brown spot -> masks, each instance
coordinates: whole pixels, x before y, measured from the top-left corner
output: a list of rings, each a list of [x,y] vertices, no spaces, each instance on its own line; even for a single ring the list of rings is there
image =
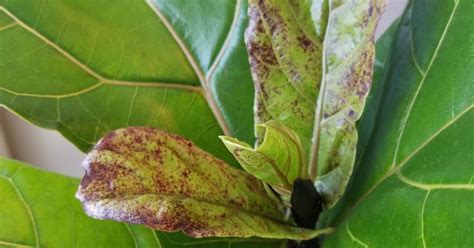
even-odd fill
[[[314,50],[313,43],[307,36],[303,35],[298,37],[297,38],[297,39],[301,47],[306,51],[310,51]]]

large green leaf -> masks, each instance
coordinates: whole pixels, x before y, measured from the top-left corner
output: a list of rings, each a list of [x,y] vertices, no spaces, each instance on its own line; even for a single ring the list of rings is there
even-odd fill
[[[284,241],[255,239],[209,238],[196,240],[186,237],[181,233],[167,233],[155,232],[143,226],[126,224],[110,221],[101,221],[92,219],[85,215],[79,202],[74,197],[74,193],[77,189],[78,180],[39,170],[19,162],[0,157],[0,247],[145,247],[155,247],[159,248],[170,247],[253,247],[281,247]]]
[[[327,247],[375,246],[392,247],[410,246],[431,247],[472,247],[474,243],[472,224],[474,197],[473,180],[474,176],[472,152],[474,148],[474,122],[473,99],[474,73],[471,68],[474,61],[474,50],[471,41],[474,37],[474,2],[467,0],[446,1],[442,0],[414,0],[405,12],[389,64],[381,104],[378,110],[373,131],[346,197],[345,210],[340,212],[336,222],[338,230],[327,239]]]
[[[375,1],[263,1],[251,0],[249,10],[250,22],[246,37],[246,42],[251,64],[252,75],[256,86],[255,107],[255,121],[257,125],[272,120],[277,120],[297,133],[306,152],[310,177],[322,195],[327,207],[332,207],[342,195],[351,175],[355,158],[357,135],[355,124],[362,112],[371,83],[374,54],[374,33],[379,18],[384,8],[384,1],[379,0]],[[257,129],[257,141],[262,142],[264,134]],[[320,25],[327,23],[327,28],[322,32]]]
[[[187,137],[204,149],[232,163],[231,157],[216,137],[222,133],[231,134],[252,143],[252,84],[242,36],[246,23],[246,1],[215,1],[208,0],[194,1],[156,1],[156,12],[142,0],[102,1],[71,1],[67,0],[53,1],[41,0],[32,2],[27,0],[0,1],[0,103],[33,123],[42,127],[58,130],[82,150],[87,151],[104,134],[114,129],[134,125],[154,126]]]
[[[305,229],[289,225],[285,220],[284,211],[275,200],[268,196],[262,183],[250,174],[231,167],[215,157],[193,145],[190,141],[179,136],[148,127],[131,127],[114,131],[103,138],[88,155],[83,164],[86,174],[82,181],[76,196],[83,202],[85,212],[94,218],[115,220],[136,224],[144,224],[158,230],[169,231],[181,231],[193,237],[239,237],[248,238],[254,236],[267,238],[290,239],[310,239],[327,232],[331,229],[319,230]]]

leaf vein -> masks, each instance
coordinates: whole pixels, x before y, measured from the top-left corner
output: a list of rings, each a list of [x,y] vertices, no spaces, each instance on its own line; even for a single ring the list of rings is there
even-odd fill
[[[138,245],[138,242],[128,223],[124,223],[125,226],[132,239],[134,243],[134,245],[136,248],[140,247]]]
[[[452,119],[430,137],[411,154],[405,158],[399,166],[392,168],[363,195],[361,196],[351,208],[351,210],[357,207],[359,203],[360,203],[369,195],[386,179],[391,176],[398,171],[415,155],[425,147],[430,142],[436,138],[442,131],[446,129],[453,124],[465,114],[473,109],[474,105],[472,105]],[[429,185],[426,187],[410,180],[409,181],[407,177],[405,183],[409,184],[409,183],[413,182],[412,185],[413,186],[417,185],[421,187],[418,188],[423,188],[427,190],[434,189],[471,189],[471,186],[474,190],[474,185],[469,184],[463,185],[465,184],[457,184],[435,185]]]
[[[440,189],[461,190],[474,190],[474,185],[467,183],[469,184],[427,184],[414,181],[408,178],[404,175],[402,173],[400,170],[396,170],[396,173],[399,179],[403,182],[413,187],[419,188],[427,191]]]
[[[15,22],[11,22],[13,23],[10,23],[1,27],[0,28],[0,32],[11,28],[16,26],[18,24]]]
[[[421,237],[423,245],[424,248],[426,248],[426,242],[424,232],[424,225],[425,227],[424,220],[424,216],[426,203],[428,198],[431,191],[428,191],[424,199],[421,212]]]
[[[179,46],[199,79],[204,90],[203,94],[210,108],[218,122],[222,130],[225,135],[231,136],[230,129],[221,111],[218,107],[216,102],[211,93],[209,83],[206,78],[203,71],[198,64],[196,60],[186,45],[173,27],[169,21],[164,15],[159,8],[154,5],[151,0],[147,0],[147,3],[156,14],[168,30],[171,35]]]
[[[237,25],[239,18],[240,9],[242,0],[237,0],[236,2],[234,14],[230,29],[229,30],[227,34],[226,38],[216,58],[210,68],[207,74],[206,79],[207,82],[210,83],[210,81],[224,55],[227,50],[228,46],[229,46],[232,35]]]
[[[36,246],[27,245],[16,243],[6,241],[2,240],[0,240],[0,245],[9,246],[17,248],[25,248],[34,247]]]
[[[21,202],[23,203],[27,211],[31,221],[34,233],[35,241],[35,247],[40,247],[39,244],[40,244],[39,239],[38,231],[36,222],[32,211],[30,207],[27,203],[20,190],[17,186],[12,177],[8,177],[3,175],[0,175],[0,178],[2,178],[11,184]]]
[[[368,248],[369,246],[356,237],[354,235],[351,231],[349,226],[349,222],[347,220],[346,225],[346,231],[352,240],[356,242],[358,244],[364,247],[364,248]]]
[[[154,230],[150,228],[149,230],[151,231],[156,242],[158,246],[158,248],[162,248],[163,247],[161,243]]]
[[[405,128],[411,114],[413,107],[428,75],[433,64],[436,59],[438,53],[445,38],[447,32],[450,26],[455,13],[459,3],[459,1],[455,1],[455,4],[452,11],[447,23],[440,38],[438,42],[435,50],[432,56],[429,64],[427,68],[425,73],[420,81],[414,96],[408,107],[406,116],[402,122],[401,131],[396,143],[394,155],[391,168],[394,168],[396,165],[398,154],[399,148],[404,134]]]
[[[15,91],[2,87],[0,89],[7,92],[15,95],[35,97],[46,98],[62,98],[79,95],[90,91],[104,84],[123,86],[131,86],[152,87],[173,88],[197,92],[201,92],[201,88],[199,87],[180,84],[175,84],[163,82],[137,82],[117,80],[109,79],[102,76],[81,62],[76,58],[52,41],[18,18],[18,17],[2,6],[0,6],[0,11],[4,12],[9,17],[15,21],[7,26],[13,26],[19,25],[26,30],[44,42],[44,43],[52,48],[90,75],[98,80],[99,82],[78,91],[65,94],[35,94],[15,92]]]
[[[136,98],[138,94],[138,85],[135,89],[134,93],[132,97],[130,106],[128,115],[127,120],[127,124],[125,125],[129,126],[130,124],[131,117],[133,113],[133,110]]]

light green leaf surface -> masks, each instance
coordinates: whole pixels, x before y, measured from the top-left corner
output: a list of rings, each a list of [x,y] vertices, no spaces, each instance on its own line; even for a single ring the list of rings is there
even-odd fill
[[[261,130],[264,135],[263,141],[254,149],[248,144],[232,137],[224,136],[220,137],[226,146],[245,170],[262,181],[271,185],[273,189],[280,194],[288,205],[291,194],[294,180],[298,178],[308,178],[304,152],[297,134],[290,129],[285,127],[275,121],[271,121],[263,124],[259,124],[257,128]]]
[[[158,127],[189,138],[204,149],[232,163],[233,159],[216,137],[222,134],[231,134],[252,143],[252,85],[242,36],[246,25],[246,1],[156,1],[158,8],[141,0],[101,1],[77,1],[17,0],[0,2],[0,103],[34,124],[59,131],[83,151],[88,151],[99,138],[111,130],[132,125],[144,125]]]
[[[376,116],[374,129],[348,192],[344,210],[337,214],[337,231],[327,239],[326,247],[403,247],[472,247],[474,242],[472,226],[474,197],[473,173],[474,129],[473,93],[474,76],[471,66],[474,62],[474,50],[471,42],[474,32],[473,20],[474,2],[467,0],[448,1],[414,0],[401,20],[401,24],[390,60],[382,100]]]
[[[352,172],[354,162],[357,139],[355,124],[361,114],[371,83],[374,48],[373,37],[376,25],[384,7],[384,1],[344,1],[336,2],[312,1],[258,1],[250,1],[250,24],[245,38],[250,59],[252,75],[256,85],[255,107],[255,121],[257,125],[272,120],[277,120],[297,133],[308,156],[310,177],[316,182],[316,186],[323,195],[326,207],[332,207],[342,195]],[[257,129],[257,140],[261,143],[264,134]],[[319,27],[327,23],[327,29]]]
[[[0,247],[135,247],[163,247],[152,230],[141,226],[124,224],[115,222],[94,220],[85,215],[79,203],[73,196],[78,184],[78,180],[39,170],[16,161],[0,158]]]
[[[332,229],[314,230],[295,227],[285,223],[283,211],[273,199],[268,196],[262,183],[251,175],[247,173],[229,166],[222,161],[200,149],[184,138],[152,128],[138,127],[115,130],[103,138],[88,155],[83,165],[86,172],[76,195],[83,204],[85,212],[93,218],[108,219],[136,224],[143,224],[158,230],[171,232],[182,231],[191,237],[259,237],[281,239],[310,239],[322,234],[327,234]]]
[[[230,247],[258,248],[281,247],[286,242],[277,240],[263,239],[212,238],[194,239],[185,236],[181,233],[168,233],[156,232],[141,225],[126,224],[110,221],[102,221],[93,219],[85,215],[79,201],[73,197],[79,182],[79,180],[43,171],[19,162],[0,157],[0,247],[123,247],[163,248],[174,247],[211,248]]]

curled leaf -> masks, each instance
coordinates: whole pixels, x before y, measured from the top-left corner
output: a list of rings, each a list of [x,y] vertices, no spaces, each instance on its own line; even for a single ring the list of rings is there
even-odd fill
[[[239,162],[245,170],[264,182],[269,184],[282,196],[284,200],[290,198],[293,183],[296,178],[307,178],[307,170],[304,156],[304,152],[297,134],[290,129],[274,121],[272,121],[258,125],[259,132],[263,133],[264,137],[261,143],[254,149],[248,144],[232,137],[222,136],[220,137],[229,150]]]
[[[327,233],[330,229],[316,231],[291,226],[285,223],[283,215],[275,202],[268,196],[261,182],[245,172],[230,167],[222,161],[193,145],[190,141],[179,136],[151,128],[141,127],[133,127],[114,131],[101,140],[83,163],[86,173],[76,195],[81,201],[86,212],[89,216],[100,219],[108,219],[146,225],[159,230],[172,232],[180,230],[193,237],[207,237],[211,236],[224,237],[249,237],[253,236],[282,239],[309,239],[323,233]]]

